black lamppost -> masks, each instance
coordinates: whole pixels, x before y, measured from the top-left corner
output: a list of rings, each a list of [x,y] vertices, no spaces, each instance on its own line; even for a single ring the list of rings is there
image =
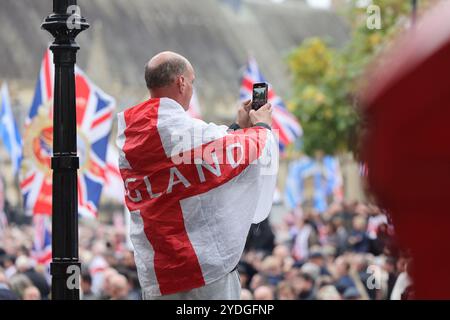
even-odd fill
[[[76,36],[82,31],[90,27],[85,19],[74,13],[77,0],[53,0],[53,13],[46,18],[41,27],[46,30],[54,36],[54,41],[50,48],[54,55],[55,73],[54,94],[53,145],[53,155],[51,163],[53,174],[52,213],[53,217],[52,224],[52,261],[51,265],[52,283],[52,299],[59,300],[79,300],[78,278],[80,267],[78,256],[78,212],[77,189],[77,170],[79,166],[79,159],[77,153],[75,82],[74,68],[76,60],[76,53],[79,47],[75,41]]]

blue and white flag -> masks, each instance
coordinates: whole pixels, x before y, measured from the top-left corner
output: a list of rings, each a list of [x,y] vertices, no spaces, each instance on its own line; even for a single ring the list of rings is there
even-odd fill
[[[326,156],[321,160],[312,159],[305,156],[298,160],[290,163],[286,183],[284,198],[286,206],[290,209],[294,209],[308,201],[311,202],[312,207],[320,213],[324,212],[328,208],[329,197],[334,201],[342,201],[343,197],[343,180],[338,158],[330,156]],[[308,178],[311,183],[312,193],[309,194],[309,199],[305,199],[305,194],[306,188],[305,183]]]
[[[14,174],[17,174],[19,170],[22,158],[22,139],[13,115],[11,108],[10,100],[8,90],[6,83],[4,83],[1,89],[0,121],[0,137],[11,158],[13,166]]]

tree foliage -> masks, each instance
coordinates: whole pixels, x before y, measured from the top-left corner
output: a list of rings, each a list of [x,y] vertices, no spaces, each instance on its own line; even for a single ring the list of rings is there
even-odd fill
[[[288,64],[293,77],[294,89],[294,94],[289,104],[291,110],[300,120],[304,130],[303,147],[305,152],[311,155],[316,150],[322,150],[329,154],[333,154],[342,151],[351,151],[355,145],[355,136],[358,125],[357,100],[357,93],[364,80],[362,75],[368,63],[372,61],[374,57],[393,37],[398,32],[408,27],[411,13],[411,2],[404,0],[373,0],[372,5],[378,6],[380,14],[381,29],[368,29],[367,24],[367,18],[376,19],[374,7],[357,7],[356,0],[352,0],[344,9],[342,13],[348,22],[350,29],[350,40],[341,48],[333,47],[331,41],[321,38],[308,38],[288,56]]]

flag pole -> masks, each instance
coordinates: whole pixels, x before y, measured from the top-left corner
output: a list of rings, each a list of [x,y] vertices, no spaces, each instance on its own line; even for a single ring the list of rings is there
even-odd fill
[[[79,159],[77,155],[77,149],[75,85],[74,69],[76,61],[76,54],[79,49],[75,39],[78,34],[90,26],[85,19],[80,16],[76,0],[53,0],[53,12],[44,21],[41,27],[53,35],[54,41],[49,49],[53,52],[55,67],[53,117],[53,156],[51,160],[51,165],[53,172],[52,211],[52,262],[50,267],[52,278],[52,300],[79,300],[79,276],[81,271],[78,256],[78,210],[77,187],[77,170],[79,166]]]

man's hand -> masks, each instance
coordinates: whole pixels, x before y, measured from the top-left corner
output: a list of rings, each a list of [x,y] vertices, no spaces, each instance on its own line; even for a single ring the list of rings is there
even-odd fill
[[[241,106],[239,108],[236,122],[240,127],[241,128],[247,128],[252,126],[249,115],[249,111],[251,110],[251,100],[246,100],[248,101],[243,102]]]
[[[264,123],[270,126],[272,126],[272,108],[270,103],[267,103],[256,111],[252,109],[249,113],[250,120],[252,124],[252,125],[256,125],[258,123]]]

